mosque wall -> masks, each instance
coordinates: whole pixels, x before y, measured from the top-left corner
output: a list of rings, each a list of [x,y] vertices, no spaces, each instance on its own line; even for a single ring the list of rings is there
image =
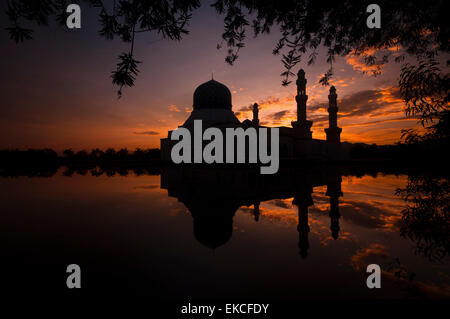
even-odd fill
[[[324,140],[310,139],[298,139],[291,136],[281,135],[279,141],[279,152],[281,160],[308,160],[329,161],[329,160],[336,161],[350,160],[349,151],[345,145],[343,144],[330,143]],[[171,161],[171,148],[179,141],[173,141],[169,138],[161,139],[161,159],[167,161]],[[248,155],[248,144],[246,150],[246,155]],[[203,142],[203,146],[207,144],[207,142]],[[226,152],[224,148],[224,156]]]

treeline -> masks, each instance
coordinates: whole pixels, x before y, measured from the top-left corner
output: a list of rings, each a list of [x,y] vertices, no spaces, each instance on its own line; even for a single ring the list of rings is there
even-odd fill
[[[59,154],[55,151],[46,147],[45,149],[34,149],[22,150],[16,149],[0,150],[0,164],[2,167],[24,165],[30,166],[37,165],[41,166],[58,164],[67,165],[79,165],[85,163],[111,165],[108,163],[115,162],[130,165],[133,163],[141,163],[158,162],[160,159],[160,149],[155,148],[149,149],[143,149],[137,148],[133,151],[123,148],[117,150],[110,148],[103,150],[96,148],[89,151],[85,150],[74,151],[68,148]],[[349,144],[350,158],[354,160],[394,160],[411,162],[424,161],[440,159],[449,159],[445,156],[450,145],[449,139],[429,139],[406,143],[398,143],[394,145],[382,145],[359,143]]]
[[[62,159],[73,160],[127,160],[140,161],[160,159],[160,150],[156,148],[150,149],[143,149],[137,148],[133,151],[129,151],[128,149],[124,148],[116,151],[115,149],[109,148],[104,151],[98,148],[93,149],[89,152],[85,150],[81,150],[77,152],[72,151],[71,149],[67,149],[62,152]]]
[[[7,150],[0,150],[0,163],[2,166],[7,165],[35,165],[52,165],[58,162],[58,153],[51,149],[30,149],[26,150],[12,149]]]
[[[117,151],[111,148],[103,150],[97,148],[90,151],[82,150],[76,152],[70,149],[65,150],[60,154],[51,149],[34,149],[22,150],[16,149],[0,150],[0,176],[5,177],[15,177],[19,176],[38,177],[52,177],[62,166],[64,170],[62,175],[69,176],[76,174],[83,175],[90,174],[93,176],[99,176],[103,175],[112,176],[116,174],[124,176],[132,172],[136,175],[149,174],[155,174],[161,164],[160,160],[160,153],[159,149],[137,149],[130,151],[124,148]]]
[[[64,176],[70,177],[74,175],[91,176],[97,177],[104,176],[112,177],[117,175],[120,176],[127,176],[133,174],[136,176],[147,175],[160,175],[160,167],[156,165],[145,166],[141,165],[128,165],[124,164],[116,165],[108,165],[104,163],[94,164],[92,162],[81,165],[61,165],[57,163],[53,165],[28,165],[6,166],[0,167],[0,177],[18,177],[22,176],[31,177],[51,177],[58,173],[58,169],[62,169],[61,174]]]
[[[97,148],[90,151],[82,150],[76,152],[71,149],[64,150],[61,155],[51,149],[34,149],[22,150],[16,149],[0,150],[0,163],[3,164],[19,165],[26,164],[31,165],[35,163],[41,165],[47,163],[51,164],[56,162],[87,161],[101,162],[102,161],[141,161],[156,160],[160,159],[160,149],[142,149],[138,148],[133,151],[123,148],[117,151],[113,148],[109,148],[104,151],[98,148]]]
[[[374,159],[394,159],[399,158],[404,156],[405,152],[409,149],[409,145],[381,145],[360,143],[356,143],[351,146],[350,151],[350,158],[355,160]]]
[[[448,151],[450,144],[448,139],[431,139],[427,140],[416,141],[413,143],[398,143],[394,145],[382,145],[358,143],[352,145],[350,149],[350,158],[354,160],[392,160],[405,163],[403,164],[418,162],[432,162],[436,163],[445,162],[449,159],[448,155]]]

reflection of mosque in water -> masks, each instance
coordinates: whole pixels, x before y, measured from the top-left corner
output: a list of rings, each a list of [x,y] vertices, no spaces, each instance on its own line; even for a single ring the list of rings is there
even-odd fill
[[[314,203],[311,195],[314,187],[327,185],[326,196],[330,197],[330,224],[331,236],[336,240],[339,235],[339,198],[343,195],[341,191],[341,174],[336,169],[320,167],[304,169],[290,169],[280,170],[276,175],[260,175],[258,169],[231,169],[180,167],[169,167],[162,170],[161,175],[161,188],[168,190],[168,195],[176,198],[186,206],[192,215],[193,221],[194,235],[199,242],[211,248],[216,248],[228,242],[232,235],[233,227],[233,218],[239,207],[253,205],[255,222],[259,220],[259,202],[275,199],[294,198],[293,203],[298,209],[299,254],[306,259],[309,246],[308,238],[310,230],[308,220],[308,210]]]

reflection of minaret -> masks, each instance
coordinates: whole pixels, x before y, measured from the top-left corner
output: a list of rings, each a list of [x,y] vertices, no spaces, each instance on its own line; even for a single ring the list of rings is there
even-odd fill
[[[308,95],[306,95],[306,85],[307,81],[305,77],[305,73],[303,69],[300,69],[298,73],[298,77],[296,82],[297,86],[297,93],[296,97],[297,107],[297,121],[294,121],[291,123],[295,131],[296,136],[301,138],[312,139],[312,134],[311,130],[312,122],[307,120],[306,103],[308,99]]]
[[[259,221],[260,212],[259,209],[260,202],[255,202],[254,205],[254,213],[253,211],[255,221]]]
[[[339,222],[340,215],[339,210],[339,197],[343,196],[341,189],[341,182],[342,180],[340,176],[338,176],[332,181],[327,184],[327,189],[326,196],[330,196],[330,211],[329,215],[331,220],[331,224],[330,229],[332,233],[332,238],[337,239],[338,238],[340,229]]]
[[[305,189],[298,193],[295,197],[292,204],[298,206],[298,225],[297,229],[299,233],[299,239],[298,246],[300,251],[300,255],[304,258],[308,256],[309,242],[308,237],[310,229],[308,221],[308,207],[314,204],[311,195],[313,189]]]

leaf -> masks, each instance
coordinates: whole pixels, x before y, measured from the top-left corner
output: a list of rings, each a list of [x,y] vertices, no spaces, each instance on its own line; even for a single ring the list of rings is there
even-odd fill
[[[13,27],[8,27],[4,29],[8,31],[10,38],[10,39],[14,40],[16,43],[23,42],[26,40],[31,40],[33,31],[30,29],[23,28],[19,26],[15,26]]]
[[[118,93],[119,97],[121,96],[122,92],[122,87],[125,86],[132,87],[139,71],[138,68],[138,64],[141,62],[134,59],[132,53],[122,53],[119,57],[119,61],[117,64],[117,70],[113,71],[111,76],[113,84],[120,86]]]

